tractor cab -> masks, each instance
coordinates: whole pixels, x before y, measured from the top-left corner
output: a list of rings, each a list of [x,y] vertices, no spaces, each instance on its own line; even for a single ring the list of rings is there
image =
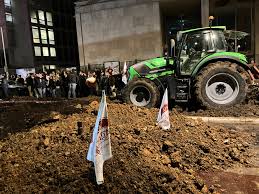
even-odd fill
[[[174,56],[177,67],[177,73],[181,76],[187,76],[191,75],[197,64],[205,57],[214,53],[221,52],[227,52],[227,45],[224,34],[225,27],[213,27],[211,28],[202,28],[191,30],[178,32],[177,37],[177,47],[175,48],[176,52],[175,51],[176,55]],[[174,51],[174,48],[170,49]]]

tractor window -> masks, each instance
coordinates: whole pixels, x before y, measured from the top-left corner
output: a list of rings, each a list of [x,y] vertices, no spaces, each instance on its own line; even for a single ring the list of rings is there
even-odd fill
[[[213,31],[212,40],[214,42],[215,48],[217,51],[226,51],[227,43],[225,39],[225,35],[224,35],[223,31]]]
[[[213,50],[213,45],[211,41],[211,32],[209,31],[203,32],[205,31],[201,32],[197,32],[190,34],[187,35],[183,44],[182,49],[180,56],[180,60],[181,74],[184,75],[190,75],[193,70],[198,62],[203,58],[210,52]]]

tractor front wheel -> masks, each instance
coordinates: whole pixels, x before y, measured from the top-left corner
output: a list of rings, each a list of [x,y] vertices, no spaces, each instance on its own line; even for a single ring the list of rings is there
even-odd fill
[[[160,99],[160,93],[156,85],[152,81],[145,79],[137,79],[139,80],[134,80],[130,81],[124,90],[123,94],[124,100],[126,103],[141,107],[151,108],[156,106]]]
[[[231,106],[240,103],[245,100],[248,86],[247,87],[247,83],[248,77],[246,71],[241,67],[235,64],[228,62],[219,62],[210,64],[201,71],[196,80],[195,86],[196,90],[195,89],[197,99],[200,103],[206,107],[213,108],[219,108],[227,106]]]

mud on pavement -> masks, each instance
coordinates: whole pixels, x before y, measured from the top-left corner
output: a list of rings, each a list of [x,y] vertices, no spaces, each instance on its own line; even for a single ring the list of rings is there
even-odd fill
[[[112,104],[108,105],[110,127],[112,144],[113,158],[105,163],[104,168],[105,183],[101,186],[96,186],[93,164],[85,160],[90,138],[90,128],[94,125],[97,113],[98,103],[94,102],[87,106],[83,107],[80,114],[74,114],[69,116],[57,115],[59,119],[57,122],[35,126],[26,132],[17,133],[9,136],[0,142],[0,193],[115,193],[217,193],[216,188],[205,184],[204,180],[199,176],[199,172],[212,172],[238,166],[253,166],[252,161],[254,154],[252,147],[256,139],[249,133],[230,130],[226,128],[217,126],[209,126],[202,122],[185,119],[183,115],[174,110],[171,115],[172,129],[168,131],[163,131],[156,126],[155,122],[158,109],[143,109],[128,105]],[[76,128],[78,120],[83,122],[84,132],[83,136],[77,136]]]

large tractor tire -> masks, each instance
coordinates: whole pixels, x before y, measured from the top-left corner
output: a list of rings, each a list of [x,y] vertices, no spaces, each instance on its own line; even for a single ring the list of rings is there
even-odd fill
[[[234,63],[228,62],[218,62],[210,64],[201,71],[197,77],[195,83],[195,95],[199,103],[204,106],[208,108],[220,108],[242,103],[245,100],[248,88],[249,76],[247,72],[243,68],[238,65]]]
[[[125,102],[129,104],[132,104],[136,106],[150,108],[155,107],[158,103],[160,99],[160,93],[156,85],[152,81],[145,79],[136,79],[138,80],[134,80],[130,81],[126,87],[123,92],[123,97]]]

